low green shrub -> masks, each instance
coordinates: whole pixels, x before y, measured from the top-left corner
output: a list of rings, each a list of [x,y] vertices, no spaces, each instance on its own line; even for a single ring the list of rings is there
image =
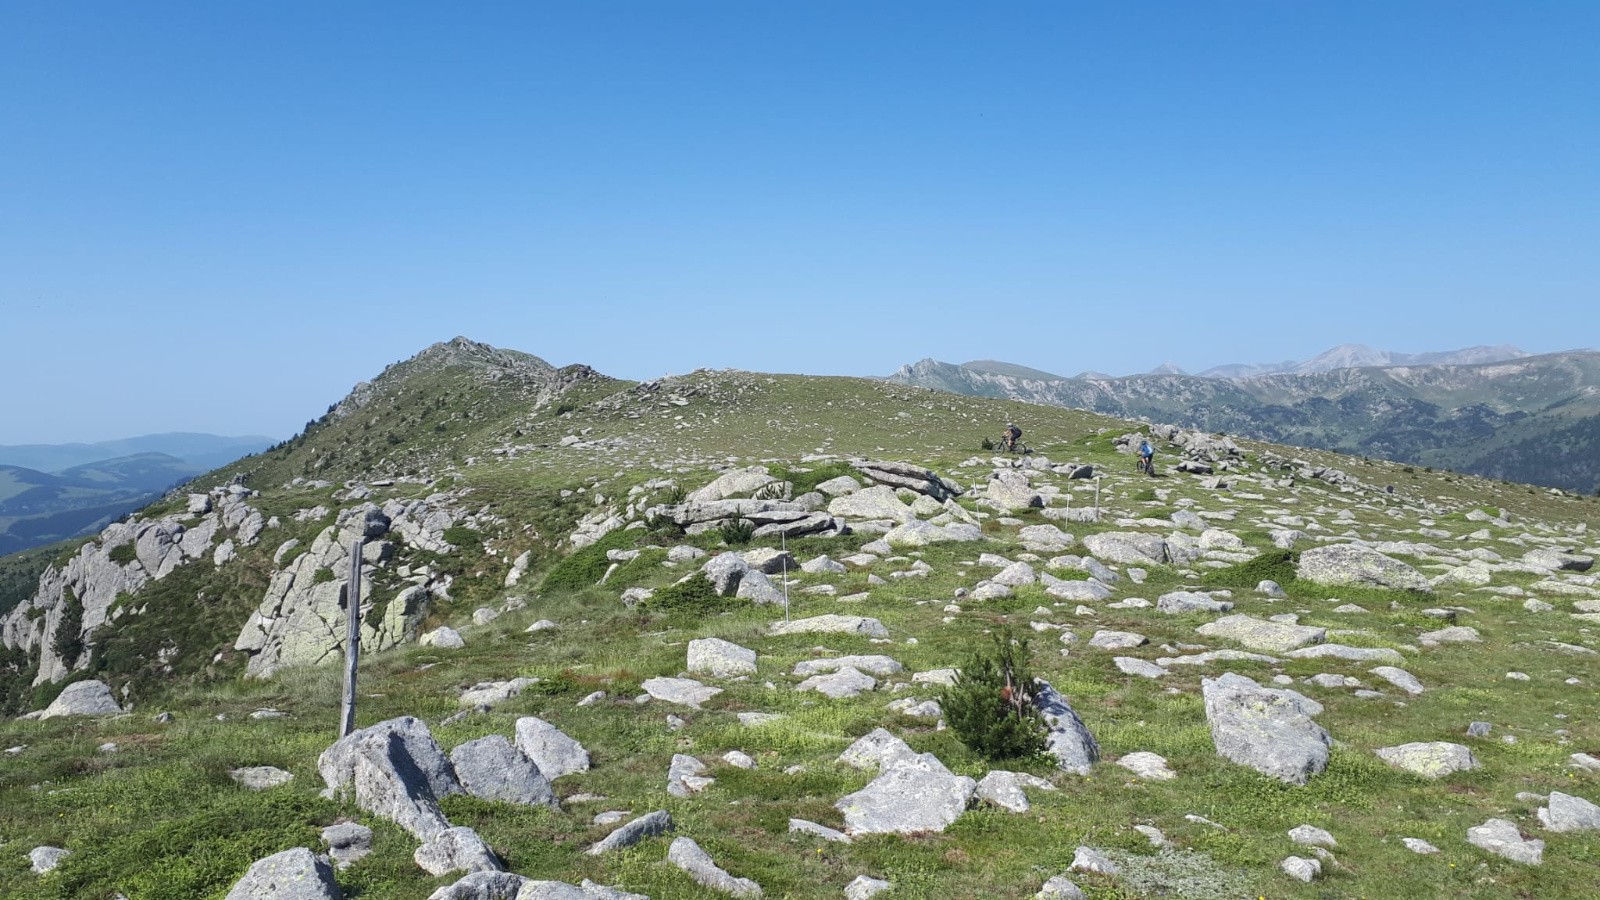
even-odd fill
[[[999,760],[1031,757],[1044,752],[1047,729],[1042,715],[1033,703],[1028,640],[1014,638],[1009,628],[994,632],[992,648],[975,652],[962,668],[953,683],[942,692],[941,702],[946,720],[953,731],[968,748],[990,760]]]
[[[719,527],[718,532],[724,544],[731,546],[738,546],[747,544],[754,538],[755,524],[745,519],[731,519],[726,521]]]
[[[541,583],[541,590],[573,592],[594,586],[606,572],[610,564],[606,554],[611,549],[625,549],[632,546],[636,538],[636,533],[619,529],[609,533],[593,544],[575,551],[551,567]]]
[[[1276,550],[1263,553],[1250,560],[1223,568],[1209,571],[1203,578],[1207,584],[1226,587],[1253,589],[1263,580],[1271,580],[1286,588],[1296,581],[1296,554],[1289,550]]]
[[[667,614],[689,612],[703,613],[720,611],[731,608],[739,602],[732,598],[720,596],[711,581],[703,574],[697,574],[691,578],[656,590],[653,595],[639,604],[640,611]]]
[[[111,561],[120,565],[127,565],[135,561],[137,557],[136,546],[132,541],[113,547],[107,556]]]

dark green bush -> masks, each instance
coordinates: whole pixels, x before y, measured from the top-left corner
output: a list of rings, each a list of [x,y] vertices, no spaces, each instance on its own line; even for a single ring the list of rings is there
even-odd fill
[[[712,582],[703,574],[698,573],[689,579],[656,590],[652,597],[641,602],[639,608],[644,612],[668,614],[686,612],[702,613],[719,611],[733,607],[739,601],[718,595]]]
[[[135,544],[131,541],[114,547],[108,554],[109,559],[113,562],[124,566],[135,561],[137,557]]]
[[[754,538],[755,524],[745,519],[731,519],[724,522],[718,529],[722,541],[729,546],[737,546],[747,544]]]
[[[65,590],[65,605],[52,639],[52,649],[69,669],[77,662],[85,647],[81,631],[82,625],[83,606],[81,601],[70,587]]]
[[[994,441],[988,437],[984,437],[980,443],[980,449],[984,451],[993,451],[996,449],[996,445]]]
[[[1210,570],[1204,577],[1205,582],[1210,585],[1249,589],[1254,589],[1262,580],[1273,580],[1286,589],[1296,581],[1296,556],[1291,550],[1273,550],[1261,554],[1250,560],[1220,569]]]
[[[1030,669],[1027,638],[1015,639],[1008,628],[995,632],[992,648],[977,651],[962,668],[952,685],[943,690],[941,701],[945,717],[951,728],[968,748],[990,760],[1024,758],[1042,754],[1046,745],[1047,726],[1032,697],[1033,679]]]
[[[541,584],[541,591],[576,591],[591,587],[598,583],[611,564],[606,555],[609,550],[630,548],[635,543],[636,532],[618,529],[607,534],[595,543],[575,551],[555,564],[545,576]]]

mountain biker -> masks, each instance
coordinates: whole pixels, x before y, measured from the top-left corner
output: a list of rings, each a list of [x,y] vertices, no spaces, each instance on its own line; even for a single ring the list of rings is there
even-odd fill
[[[1143,440],[1139,448],[1139,462],[1140,468],[1148,474],[1153,475],[1153,448],[1148,440]]]
[[[1022,430],[1013,423],[1009,423],[1002,434],[1001,448],[1008,452],[1015,452],[1022,435]]]

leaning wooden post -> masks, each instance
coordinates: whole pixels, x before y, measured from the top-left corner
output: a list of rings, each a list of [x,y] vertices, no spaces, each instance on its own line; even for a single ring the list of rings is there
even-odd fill
[[[355,722],[357,671],[359,655],[362,551],[363,541],[359,538],[352,541],[350,549],[351,562],[348,581],[341,593],[347,616],[347,649],[343,699],[341,713],[340,738],[353,733]]]

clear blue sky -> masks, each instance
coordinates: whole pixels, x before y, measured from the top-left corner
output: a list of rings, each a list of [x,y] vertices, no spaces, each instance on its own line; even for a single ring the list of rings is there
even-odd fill
[[[386,364],[458,334],[635,379],[708,366],[811,373],[883,374],[917,358],[1000,358],[1066,374],[1303,358],[1343,341],[1414,351],[1507,341],[1536,352],[1593,344],[1600,276],[1600,4],[1589,2],[1155,2],[959,4],[928,2],[107,3],[7,0],[0,10],[0,443],[102,439],[172,429],[287,436]]]

